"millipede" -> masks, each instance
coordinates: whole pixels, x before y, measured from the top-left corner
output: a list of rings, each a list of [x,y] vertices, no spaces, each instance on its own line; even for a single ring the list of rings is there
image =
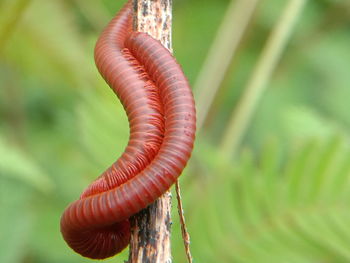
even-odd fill
[[[129,141],[123,153],[116,162],[107,169],[81,194],[80,198],[69,205],[62,215],[60,225],[63,238],[72,249],[83,256],[95,259],[103,259],[114,255],[120,252],[128,245],[130,238],[130,227],[129,218],[152,203],[171,187],[182,172],[191,154],[195,137],[196,123],[196,115],[193,96],[188,82],[180,66],[172,55],[161,43],[145,33],[132,31],[132,6],[129,0],[104,30],[96,43],[95,52],[95,62],[100,73],[118,97],[127,113],[130,129]]]

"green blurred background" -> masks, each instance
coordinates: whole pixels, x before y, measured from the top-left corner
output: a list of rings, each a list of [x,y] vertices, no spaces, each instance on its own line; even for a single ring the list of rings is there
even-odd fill
[[[193,156],[181,180],[186,219],[192,242],[192,251],[195,262],[300,263],[308,262],[327,263],[350,262],[350,162],[349,147],[350,115],[349,111],[350,87],[350,0],[174,0],[173,35],[174,52],[194,88],[198,104],[198,113],[204,124],[199,131]],[[116,0],[0,0],[0,263],[58,263],[93,262],[76,254],[67,247],[59,233],[59,218],[66,205],[77,198],[84,188],[119,156],[128,141],[128,124],[122,106],[97,72],[93,59],[94,44],[100,31],[124,2]],[[174,262],[186,262],[175,204],[174,203],[172,245]],[[238,35],[238,30],[244,30],[236,48],[222,47],[217,43],[229,43],[230,37]],[[278,42],[279,35],[271,34],[280,23],[290,26],[283,29],[285,42]],[[222,72],[222,77],[218,83],[218,93],[212,95],[212,83],[207,89],[203,83],[211,83]],[[125,252],[105,262],[122,262],[128,258]],[[207,59],[211,46],[215,55]],[[269,41],[276,44],[266,52]],[[267,69],[270,64],[272,71],[271,78]],[[227,67],[221,59],[228,58]],[[225,16],[226,26],[222,25]]]

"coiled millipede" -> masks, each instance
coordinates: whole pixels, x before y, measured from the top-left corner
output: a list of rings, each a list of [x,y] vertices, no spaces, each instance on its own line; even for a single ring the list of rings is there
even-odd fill
[[[127,114],[130,126],[130,135],[128,144],[120,158],[91,184],[83,193],[80,199],[70,204],[64,212],[61,219],[61,231],[65,240],[72,249],[83,256],[95,259],[103,259],[117,254],[127,246],[130,238],[129,218],[153,202],[171,187],[181,173],[191,155],[195,134],[196,117],[193,97],[187,80],[180,67],[171,54],[161,43],[144,33],[132,32],[132,8],[129,1],[104,30],[96,44],[95,53],[96,64],[101,74],[120,100],[124,107]]]

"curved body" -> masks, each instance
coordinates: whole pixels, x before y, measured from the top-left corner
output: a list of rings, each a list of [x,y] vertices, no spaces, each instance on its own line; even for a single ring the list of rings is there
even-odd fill
[[[128,144],[124,152],[118,160],[92,183],[84,192],[79,199],[68,206],[61,218],[61,231],[64,238],[70,247],[78,253],[86,257],[97,259],[103,259],[117,254],[127,246],[130,238],[129,218],[153,202],[171,187],[181,173],[191,155],[195,134],[195,110],[193,97],[188,82],[181,69],[169,51],[162,46],[160,42],[145,34],[132,31],[132,11],[131,4],[127,3],[101,34],[95,49],[95,60],[100,73],[121,101],[127,114],[130,125],[130,135]]]

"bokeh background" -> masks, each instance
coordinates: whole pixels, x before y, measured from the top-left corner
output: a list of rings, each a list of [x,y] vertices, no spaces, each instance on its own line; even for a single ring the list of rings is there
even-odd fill
[[[192,242],[192,252],[196,262],[289,263],[333,263],[350,262],[350,162],[349,147],[350,115],[349,111],[350,91],[350,0],[174,0],[173,35],[174,53],[192,84],[198,107],[198,115],[201,120],[193,156],[181,180],[186,219]],[[99,32],[124,2],[119,0],[0,0],[0,263],[60,263],[93,262],[77,255],[66,246],[59,233],[59,218],[66,205],[77,198],[84,188],[119,156],[128,141],[128,124],[122,106],[97,72],[93,59],[93,47]],[[186,262],[179,228],[179,222],[174,201],[172,245],[174,262]],[[122,262],[128,258],[125,252],[105,262]]]

